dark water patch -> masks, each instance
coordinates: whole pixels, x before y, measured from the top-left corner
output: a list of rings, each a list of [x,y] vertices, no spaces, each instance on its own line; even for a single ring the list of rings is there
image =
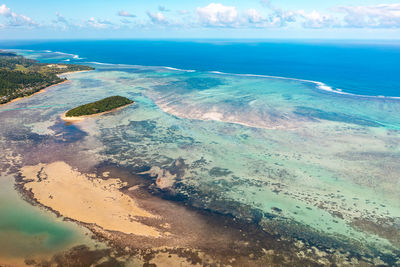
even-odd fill
[[[295,111],[293,113],[300,116],[306,117],[312,120],[319,119],[333,121],[337,122],[341,122],[363,126],[375,127],[379,127],[383,126],[383,125],[374,121],[350,115],[344,113],[332,112],[328,112],[318,109],[316,109],[308,107],[298,106],[300,107],[296,107]]]
[[[284,217],[280,208],[275,207],[272,209],[275,214],[267,213],[250,205],[238,202],[224,197],[223,188],[209,187],[201,189],[192,187],[178,181],[175,185],[176,190],[173,195],[166,192],[152,192],[160,195],[161,198],[183,203],[183,204],[193,208],[224,216],[230,216],[236,220],[240,220],[259,227],[266,233],[279,239],[283,238],[291,240],[302,240],[310,248],[314,247],[332,256],[332,251],[337,251],[344,254],[348,252],[349,258],[366,259],[372,263],[374,258],[380,258],[389,264],[393,264],[398,260],[398,257],[383,252],[370,245],[366,244],[338,235],[333,236],[316,230],[311,227]]]
[[[208,162],[204,157],[201,157],[200,159],[193,161],[190,167],[191,169],[195,169],[204,167],[209,164],[209,160]]]
[[[361,152],[347,151],[349,152],[339,154],[335,154],[338,155],[338,156],[347,160],[364,160],[374,158],[380,158],[384,159],[385,157],[388,161],[399,162],[400,164],[400,152],[387,152],[375,151]]]
[[[103,86],[104,84],[100,79],[82,78],[79,79],[79,84],[80,88],[86,89],[87,88],[94,88]]]
[[[93,250],[88,247],[84,245],[80,245],[73,248],[69,250],[64,252],[58,253],[48,260],[42,260],[26,259],[25,262],[26,265],[35,267],[54,266],[72,266],[77,267],[96,266],[100,267],[101,266],[116,266],[114,267],[124,266],[124,263],[111,254],[113,254],[111,249],[103,249]]]
[[[184,78],[175,81],[169,82],[166,84],[153,87],[159,91],[170,91],[172,88],[175,93],[180,94],[184,94],[189,93],[195,91],[201,91],[213,88],[225,84],[225,82],[223,79],[210,77],[192,77],[184,79]]]
[[[395,219],[388,219],[378,218],[376,223],[362,218],[354,218],[351,224],[355,227],[362,230],[379,236],[385,238],[391,242],[395,246],[400,249],[400,225],[395,223]],[[399,223],[400,222],[400,218],[398,218]]]
[[[71,123],[65,122],[60,119],[58,119],[54,125],[48,128],[54,131],[54,133],[53,137],[56,142],[63,142],[70,143],[79,141],[84,139],[88,134],[75,125]]]
[[[4,133],[4,135],[8,141],[19,142],[21,143],[29,141],[37,144],[49,139],[49,135],[41,135],[36,133],[32,133],[29,129],[25,128],[20,128],[12,131],[8,131]]]
[[[143,137],[149,137],[154,136],[154,133],[156,129],[156,121],[145,120],[143,121],[133,121],[129,123],[129,128],[133,130],[136,134],[140,134]]]
[[[227,176],[230,174],[232,174],[232,170],[231,172],[229,169],[217,167],[213,167],[210,171],[209,169],[209,175],[214,177],[218,177]]]

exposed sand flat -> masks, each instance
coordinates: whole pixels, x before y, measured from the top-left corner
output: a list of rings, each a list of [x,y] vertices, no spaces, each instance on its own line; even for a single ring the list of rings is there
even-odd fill
[[[69,165],[64,162],[56,162],[49,164],[41,164],[34,166],[27,166],[22,168],[22,174],[26,182],[24,188],[31,191],[38,202],[58,212],[62,215],[69,218],[86,223],[95,224],[106,230],[117,231],[129,234],[152,237],[159,237],[160,233],[152,227],[136,221],[137,217],[156,218],[156,216],[139,207],[132,198],[124,194],[119,191],[125,184],[118,179],[111,179],[105,180],[98,178],[92,178],[77,171],[72,169]]]

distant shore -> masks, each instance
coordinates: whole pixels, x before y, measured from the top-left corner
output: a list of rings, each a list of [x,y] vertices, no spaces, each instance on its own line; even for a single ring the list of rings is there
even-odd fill
[[[26,98],[31,97],[37,94],[46,92],[46,90],[52,87],[67,83],[71,81],[67,79],[68,80],[64,80],[58,83],[53,84],[49,86],[45,87],[34,93],[26,96],[16,98],[9,101],[5,103],[0,104],[0,106],[2,106],[13,103]],[[59,76],[66,75],[76,73],[92,71],[93,70],[82,70],[80,71],[73,71],[60,74],[56,75]]]
[[[66,83],[70,82],[69,80],[65,80],[60,82],[46,87],[30,95],[22,97],[19,97],[11,100],[5,103],[1,104],[0,105],[0,106],[4,106],[8,104],[10,104],[14,102],[34,96],[34,95],[46,92],[46,90],[52,87]]]

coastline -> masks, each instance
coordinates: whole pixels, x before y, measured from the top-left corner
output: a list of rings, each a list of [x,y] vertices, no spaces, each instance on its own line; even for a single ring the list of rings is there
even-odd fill
[[[64,80],[64,81],[46,87],[30,95],[22,97],[20,97],[13,99],[8,102],[1,104],[0,105],[0,106],[4,106],[8,104],[10,104],[17,101],[31,97],[37,94],[44,93],[46,92],[46,90],[52,87],[60,85],[66,83],[71,82],[68,80]]]
[[[240,266],[250,259],[256,266],[269,265],[272,261],[269,256],[276,253],[297,254],[302,250],[288,241],[280,241],[251,226],[248,222],[233,219],[229,216],[209,211],[203,211],[176,203],[160,199],[160,195],[152,195],[147,192],[145,184],[132,185],[124,179],[114,175],[113,170],[98,173],[82,172],[70,165],[64,161],[58,161],[51,163],[42,163],[31,166],[25,166],[19,170],[19,174],[16,178],[16,188],[20,193],[31,205],[40,207],[51,212],[67,221],[73,222],[87,229],[93,233],[92,240],[105,244],[109,249],[103,252],[97,248],[90,250],[99,253],[105,253],[104,257],[113,257],[117,255],[121,258],[140,263],[140,265],[153,263],[161,267],[168,263],[172,266],[183,264],[183,266],[198,266],[205,262],[223,266]],[[296,259],[309,263],[318,260],[319,256],[314,259]],[[249,243],[258,245],[249,247]],[[260,242],[260,234],[264,238]],[[208,238],[213,235],[218,238]],[[75,203],[84,203],[79,205]]]
[[[72,71],[59,74],[57,75],[60,77],[62,77],[62,75],[68,75],[78,73],[93,71],[94,70],[81,70],[79,71]]]
[[[16,102],[20,100],[28,98],[33,96],[37,94],[46,92],[46,90],[52,87],[60,85],[66,83],[71,82],[68,79],[63,81],[46,87],[30,95],[13,99],[8,102],[1,104],[0,105],[0,106],[4,106],[11,103]],[[92,70],[84,70],[82,71],[75,71],[58,74],[57,76],[61,78],[63,74],[64,75],[67,75],[82,72],[87,72]]]
[[[106,114],[116,111],[120,110],[135,103],[135,102],[128,104],[111,110],[103,112],[90,115],[86,115],[75,117],[67,117],[66,114],[69,111],[67,111],[60,116],[60,117],[63,121],[72,123],[76,122],[80,122],[83,121],[88,118],[91,118]]]
[[[154,113],[153,105],[148,110],[142,101],[139,108],[112,114],[77,125],[60,121],[59,116],[79,121],[121,109],[130,104],[96,114],[77,117],[64,117],[63,108],[48,107],[52,120],[47,123],[40,109],[27,112],[16,110],[0,118],[16,118],[0,132],[5,134],[4,147],[21,157],[21,164],[9,163],[13,170],[17,172],[15,187],[26,201],[91,231],[94,240],[106,242],[116,250],[144,257],[141,251],[145,251],[149,263],[155,263],[153,259],[161,257],[160,246],[169,246],[164,257],[175,257],[178,245],[185,250],[182,254],[189,255],[188,249],[198,248],[201,253],[214,250],[226,255],[226,265],[240,266],[254,258],[292,259],[297,264],[311,253],[316,257],[315,265],[328,265],[327,261],[338,247],[342,251],[350,251],[344,257],[354,265],[365,260],[373,262],[368,253],[359,255],[356,248],[348,246],[341,248],[334,238],[326,241],[325,229],[313,235],[296,236],[279,250],[279,244],[287,241],[286,228],[272,228],[275,218],[300,213],[317,217],[319,209],[328,210],[338,203],[343,203],[343,212],[332,213],[333,219],[327,226],[337,225],[344,218],[361,231],[388,234],[391,239],[396,241],[396,237],[386,225],[381,215],[387,209],[388,217],[394,205],[385,201],[391,199],[385,196],[381,206],[379,199],[361,191],[366,186],[371,187],[385,174],[383,185],[397,176],[395,147],[382,147],[382,143],[395,144],[399,132],[380,129],[368,130],[341,124],[330,125],[323,123],[320,128],[314,127],[295,128],[293,135],[287,133],[290,129],[275,132],[232,127],[227,124],[200,124],[179,118],[191,117],[189,112],[182,112],[172,120],[160,112]],[[91,210],[86,213],[71,209],[74,200],[90,197],[79,208],[94,208],[102,199],[108,203],[121,197],[118,191],[136,200],[139,207],[158,217],[141,217],[138,222],[153,227],[161,233],[159,237],[130,233],[130,228],[120,229],[129,220],[116,224],[122,217],[116,218],[104,229],[89,221],[97,219],[104,210],[99,208],[99,214],[91,215]],[[81,99],[96,98],[99,94],[84,94],[79,90],[69,90],[76,87],[75,81],[90,77],[99,80],[113,78],[117,76],[106,76],[100,71],[93,74],[72,76],[75,82],[48,93],[73,102]],[[235,223],[249,218],[248,224],[238,225],[238,237],[231,242],[212,232],[213,228],[221,230],[232,224],[228,216],[232,217]],[[294,199],[293,206],[259,207],[270,202],[266,195],[272,195],[278,204],[281,196]],[[265,166],[267,175],[250,173],[248,178],[230,177],[229,171],[242,177],[239,161],[243,161],[243,169],[256,170]],[[224,113],[209,108],[198,120],[224,121]],[[352,178],[353,173],[365,179],[356,187],[344,187],[347,177]],[[184,206],[206,216],[190,218],[189,213],[176,213],[178,207]],[[23,107],[47,99],[47,94],[21,102]],[[112,86],[106,83],[98,89],[110,89],[126,94],[126,87]],[[337,184],[331,181],[325,169],[343,175]],[[190,180],[184,180],[192,170],[194,178],[207,177],[198,184],[191,184]],[[224,198],[231,190],[226,190],[231,184],[234,189],[233,194],[241,193],[246,202],[238,197]],[[164,105],[169,114],[181,111],[171,102]],[[369,213],[372,209],[383,223],[374,225]],[[57,200],[63,194],[73,195],[72,200],[62,204]],[[209,193],[199,187],[203,185],[223,189]],[[190,200],[172,194],[176,189],[190,196]],[[260,232],[254,232],[255,239],[241,238],[252,234],[252,225],[259,228]],[[332,263],[337,263],[342,256],[339,252],[333,256]],[[295,188],[297,181],[297,174],[305,184]],[[217,217],[227,207],[228,217]],[[298,234],[306,231],[294,225],[293,229]],[[29,174],[25,180],[21,174],[21,168]],[[32,128],[20,130],[22,122]],[[232,153],[233,157],[220,156],[227,151]],[[71,217],[64,217],[66,211],[73,210]],[[374,169],[366,165],[376,159]],[[49,136],[42,135],[44,130],[52,130]],[[54,169],[60,170],[61,175],[54,176]],[[269,240],[269,233],[280,242]],[[256,202],[247,204],[247,196]],[[193,228],[188,231],[180,231],[186,226]],[[210,220],[215,220],[215,225],[207,226]],[[202,238],[211,240],[204,246]],[[227,238],[235,235],[227,230]],[[232,251],[225,248],[225,244],[232,246]],[[232,123],[241,124],[241,120],[235,121],[233,117]],[[363,172],[374,174],[371,179]],[[341,144],[330,149],[334,142]],[[319,143],[327,150],[319,150]],[[389,184],[396,190],[396,182]],[[46,92],[47,87],[35,93]],[[226,172],[228,177],[217,176]],[[161,213],[158,209],[163,210],[171,215]],[[253,123],[245,120],[242,125]],[[96,149],[103,144],[105,149]],[[265,191],[270,188],[274,194]],[[225,136],[233,136],[232,141]],[[213,181],[221,181],[221,186]],[[376,186],[376,196],[380,187]],[[353,216],[361,216],[353,221]],[[171,134],[170,128],[177,133]],[[165,200],[174,202],[174,206]],[[363,166],[366,171],[359,171]],[[217,174],[214,179],[210,174]],[[195,230],[199,227],[205,231]]]

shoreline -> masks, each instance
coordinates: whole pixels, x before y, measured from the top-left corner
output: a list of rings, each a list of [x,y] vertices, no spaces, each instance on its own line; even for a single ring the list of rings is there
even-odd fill
[[[16,102],[23,99],[28,98],[40,93],[45,93],[47,89],[56,86],[66,83],[71,82],[71,81],[67,79],[65,80],[60,82],[46,87],[30,95],[13,99],[5,103],[1,104],[0,103],[0,107],[11,103]],[[82,72],[92,71],[90,70],[85,70],[81,71],[75,71],[58,74],[56,75],[61,78],[62,75],[67,75]]]
[[[93,71],[94,70],[82,70],[78,71],[72,71],[59,74],[56,75],[59,76],[59,77],[63,75],[68,75],[78,73]]]
[[[17,189],[26,201],[51,212],[67,221],[73,222],[87,229],[93,233],[92,239],[107,245],[113,251],[121,256],[144,263],[156,263],[164,253],[173,257],[175,261],[182,261],[188,266],[199,266],[192,263],[212,262],[225,266],[242,266],[250,260],[256,266],[265,266],[273,263],[273,255],[286,257],[290,255],[301,255],[309,247],[307,242],[288,240],[281,240],[267,234],[256,226],[242,219],[234,219],[229,215],[186,206],[179,202],[161,200],[163,193],[156,194],[149,197],[147,189],[151,182],[145,184],[141,183],[133,185],[119,175],[115,175],[112,169],[106,169],[90,172],[83,172],[62,160],[49,163],[41,163],[21,168],[15,178]],[[335,262],[325,249],[310,246],[319,253],[313,256],[305,257],[296,257],[294,262],[302,262],[306,265],[317,262],[324,263]],[[123,209],[123,213],[118,209],[114,210],[121,199],[127,206],[136,206],[130,215],[124,216],[125,212],[130,210]],[[212,243],[216,240],[208,237],[212,235],[218,236],[217,244]],[[96,208],[104,204],[108,207],[104,210]],[[239,248],[232,249],[231,244],[236,244]],[[73,202],[84,203],[76,207]],[[64,171],[60,176],[59,172],[60,166]],[[117,229],[109,229],[111,223]],[[71,201],[64,201],[67,196]]]
[[[67,117],[66,114],[69,111],[64,112],[60,117],[63,121],[72,123],[76,122],[80,122],[83,121],[88,118],[91,118],[106,114],[116,111],[120,110],[131,105],[135,103],[134,101],[133,103],[127,104],[123,106],[107,111],[99,113],[89,115],[77,116],[71,117]]]
[[[41,93],[45,93],[47,89],[51,88],[52,87],[60,85],[66,83],[70,82],[70,80],[64,80],[64,81],[48,86],[30,95],[22,97],[20,97],[13,99],[8,102],[1,104],[0,105],[0,106],[4,106],[11,103],[16,102],[20,100],[28,98]]]

